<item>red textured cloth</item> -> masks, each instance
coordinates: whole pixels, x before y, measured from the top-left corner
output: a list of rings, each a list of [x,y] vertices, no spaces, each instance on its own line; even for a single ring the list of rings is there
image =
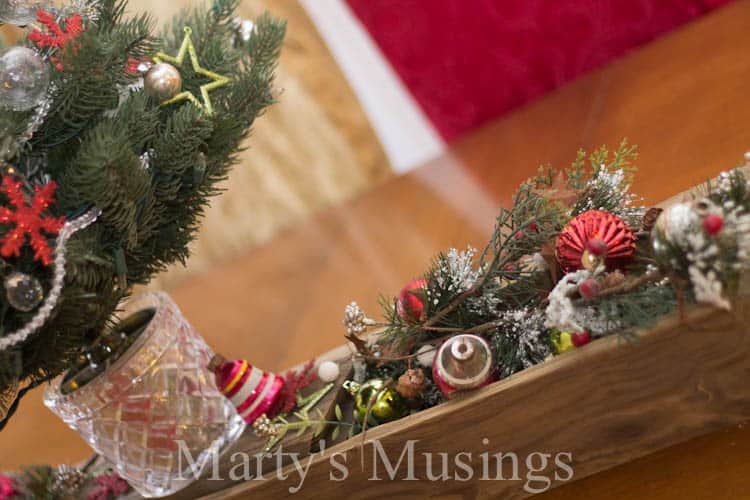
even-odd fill
[[[440,133],[449,140],[626,52],[626,51],[732,0],[346,0]]]

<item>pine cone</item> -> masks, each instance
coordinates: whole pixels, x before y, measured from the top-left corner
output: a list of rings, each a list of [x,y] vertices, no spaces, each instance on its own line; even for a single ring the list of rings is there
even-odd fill
[[[643,218],[642,226],[642,230],[649,232],[654,228],[657,220],[659,216],[663,211],[663,209],[656,207],[654,207],[649,209],[646,213]]]
[[[396,391],[403,397],[409,399],[413,399],[421,395],[426,387],[427,382],[423,371],[419,369],[408,369],[398,380]]]

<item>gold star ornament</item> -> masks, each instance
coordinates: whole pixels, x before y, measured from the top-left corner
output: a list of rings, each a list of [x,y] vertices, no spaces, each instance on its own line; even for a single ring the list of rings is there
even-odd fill
[[[173,57],[161,52],[157,53],[153,59],[156,65],[146,76],[145,80],[148,82],[150,74],[156,69],[171,64],[177,67],[181,67],[186,55],[189,55],[194,72],[211,80],[209,83],[200,86],[202,102],[198,100],[192,92],[188,91],[183,91],[159,103],[163,106],[174,103],[188,100],[197,106],[205,110],[206,114],[213,114],[213,108],[209,93],[214,90],[229,84],[231,80],[229,78],[203,68],[200,64],[192,40],[192,30],[189,26],[184,28],[185,35],[177,56]],[[161,76],[169,75],[169,72],[164,72],[162,68]],[[177,77],[179,81],[178,85],[181,85],[181,80],[178,73]]]

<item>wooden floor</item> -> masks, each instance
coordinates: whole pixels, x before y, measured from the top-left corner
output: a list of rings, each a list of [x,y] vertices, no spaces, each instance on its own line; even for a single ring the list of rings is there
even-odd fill
[[[341,204],[393,175],[388,160],[353,91],[298,0],[242,0],[237,14],[245,19],[253,19],[265,11],[288,21],[288,30],[277,77],[278,103],[260,119],[246,150],[240,156],[242,161],[223,185],[228,191],[214,200],[208,210],[197,241],[191,246],[192,256],[190,268],[175,265],[153,282],[156,288],[172,286],[191,274],[208,270],[227,259],[268,241],[282,230],[292,227],[325,207]],[[153,2],[146,0],[128,0],[128,13],[149,11],[161,26],[185,7],[200,4],[199,0],[175,0],[168,2]],[[1,26],[0,39],[13,40],[21,31],[9,26]]]
[[[354,201],[321,214],[308,223],[279,235],[273,241],[202,275],[194,276],[170,290],[189,318],[216,349],[230,356],[245,357],[264,367],[278,371],[342,343],[341,315],[345,304],[355,299],[374,316],[378,292],[395,292],[410,278],[421,273],[432,255],[451,246],[482,245],[490,233],[493,218],[500,205],[508,206],[513,189],[541,163],[566,166],[578,148],[617,143],[624,136],[641,146],[640,173],[634,189],[649,203],[656,203],[738,163],[750,145],[750,56],[750,0],[740,0],[601,69],[464,138],[448,155],[404,177],[391,180]],[[747,463],[750,441],[747,429],[737,428],[708,436],[547,493],[548,499],[684,499],[741,499],[750,497]],[[0,436],[0,467],[12,467],[35,460],[54,462],[81,459],[86,454],[81,442],[42,408],[37,395],[27,398],[18,416]]]
[[[242,162],[231,174],[225,185],[227,192],[212,202],[197,240],[191,247],[192,255],[190,267],[174,266],[154,283],[159,288],[171,286],[195,272],[206,271],[222,261],[268,241],[282,230],[292,227],[327,206],[338,205],[390,177],[391,170],[383,150],[354,94],[314,26],[297,0],[242,0],[238,13],[242,18],[253,19],[266,10],[288,21],[287,36],[277,77],[279,102],[258,121],[247,151],[241,154]],[[153,2],[145,0],[129,0],[129,9],[134,12],[149,10],[162,23],[186,6],[199,4],[197,0],[178,0],[167,2]]]

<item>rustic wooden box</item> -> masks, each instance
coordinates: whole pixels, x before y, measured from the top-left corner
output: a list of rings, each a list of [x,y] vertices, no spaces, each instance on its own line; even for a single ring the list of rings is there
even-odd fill
[[[293,493],[295,498],[336,498],[424,497],[437,494],[467,498],[524,498],[539,490],[556,487],[707,433],[737,424],[750,418],[750,343],[748,339],[749,299],[743,295],[730,313],[700,307],[662,320],[656,328],[641,333],[635,345],[612,335],[434,408],[367,431],[365,440],[359,435],[300,461],[308,470],[303,484],[293,464],[276,471],[264,472],[264,478],[235,484],[201,480],[180,496],[193,497],[215,491],[207,498],[280,498]],[[428,480],[428,459],[423,453],[431,454],[432,473],[440,476],[444,452],[451,481]],[[398,467],[397,463],[408,442],[413,441],[413,471],[409,472],[406,455]],[[390,480],[383,453],[393,468],[395,480]],[[348,349],[344,347],[327,356],[343,358]],[[458,454],[460,463],[474,470],[470,480],[466,468],[455,465]],[[309,446],[309,441],[292,446],[299,451]],[[518,471],[514,474],[512,452],[517,457]],[[498,463],[495,453],[506,454]],[[342,481],[344,467],[348,475]]]
[[[699,306],[664,318],[652,330],[639,332],[635,343],[614,335],[599,340],[428,410],[368,430],[365,436],[359,435],[318,452],[309,434],[283,441],[284,453],[296,453],[301,463],[296,467],[286,458],[280,464],[264,462],[262,477],[242,482],[227,480],[234,452],[260,453],[263,442],[249,430],[221,459],[217,474],[222,480],[205,477],[179,493],[174,498],[297,498],[326,499],[344,495],[348,498],[422,498],[433,496],[464,498],[524,498],[625,463],[688,440],[745,422],[750,418],[750,286],[747,276],[731,312]],[[350,374],[350,346],[343,346],[318,358],[340,360],[343,368],[338,387]],[[330,394],[319,406],[332,418],[334,403],[350,404],[350,398],[342,390]],[[429,479],[441,475],[445,458],[449,480]],[[686,198],[685,192],[662,203],[662,207]],[[303,482],[297,467],[306,468]],[[414,457],[409,470],[409,453]]]

